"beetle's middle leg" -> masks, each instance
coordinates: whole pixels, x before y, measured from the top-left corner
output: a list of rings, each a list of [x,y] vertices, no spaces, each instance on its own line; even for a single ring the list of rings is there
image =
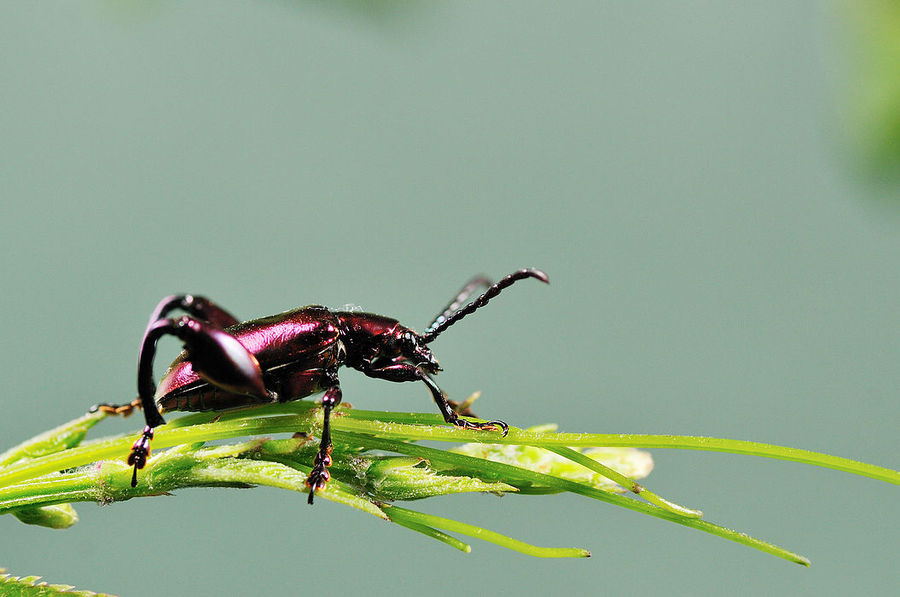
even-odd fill
[[[333,409],[341,402],[342,392],[335,372],[331,377],[331,385],[325,393],[322,399],[323,411],[323,426],[319,449],[314,461],[314,466],[306,481],[306,485],[310,488],[308,498],[308,504],[313,505],[314,497],[316,491],[324,488],[330,478],[327,468],[332,464],[331,453],[333,449],[330,428],[330,416]]]

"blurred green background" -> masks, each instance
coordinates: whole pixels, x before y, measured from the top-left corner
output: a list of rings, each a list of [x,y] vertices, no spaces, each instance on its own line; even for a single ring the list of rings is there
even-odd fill
[[[247,319],[310,303],[360,305],[421,329],[470,275],[482,272],[497,277],[524,265],[544,268],[553,284],[524,283],[432,345],[446,371],[437,379],[452,398],[483,390],[477,413],[521,425],[556,421],[564,431],[679,433],[750,439],[813,449],[898,468],[900,317],[900,213],[890,185],[861,178],[848,128],[858,76],[849,13],[827,3],[377,3],[251,2],[5,3],[0,13],[0,447],[4,448],[82,413],[91,403],[132,399],[138,342],[151,309],[160,297],[176,291],[202,292]],[[310,509],[301,496],[274,490],[198,490],[104,507],[80,505],[81,523],[62,533],[0,519],[0,567],[126,596],[270,593],[458,595],[463,592],[734,594],[887,594],[898,587],[898,488],[838,472],[739,456],[659,450],[648,486],[718,522],[801,552],[814,561],[811,570],[672,524],[570,496],[527,499],[466,494],[413,505],[543,545],[589,547],[595,556],[587,561],[539,561],[477,541],[470,556],[323,499]],[[344,399],[362,408],[435,411],[421,384],[390,384],[343,372]],[[140,427],[132,420],[103,424],[107,433]],[[170,339],[162,357],[179,351]]]

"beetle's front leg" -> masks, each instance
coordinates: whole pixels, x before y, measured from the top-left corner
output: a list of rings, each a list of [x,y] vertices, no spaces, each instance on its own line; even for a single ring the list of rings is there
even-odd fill
[[[395,363],[381,367],[370,367],[362,369],[367,376],[396,382],[415,381],[423,381],[428,388],[445,421],[463,429],[501,430],[504,437],[508,434],[508,426],[504,421],[494,420],[483,423],[470,421],[462,418],[454,411],[443,392],[428,374],[415,366],[405,363]]]
[[[314,466],[306,481],[306,486],[310,488],[308,499],[308,504],[313,505],[314,497],[316,491],[324,488],[330,478],[327,468],[332,464],[331,452],[333,448],[331,439],[330,424],[330,416],[333,409],[341,402],[342,393],[335,375],[334,385],[327,390],[322,399],[322,404],[324,409],[322,435],[318,452],[314,461]]]
[[[233,336],[210,323],[185,316],[178,319],[160,319],[149,324],[141,346],[138,369],[138,393],[146,424],[141,436],[134,444],[127,463],[133,466],[132,488],[137,485],[137,470],[144,467],[150,454],[150,442],[153,438],[155,428],[165,423],[155,402],[156,384],[153,378],[153,364],[158,340],[165,335],[174,335],[182,341],[195,373],[208,383],[232,393],[252,396],[264,401],[274,401],[274,397],[266,390],[260,365],[256,358]]]

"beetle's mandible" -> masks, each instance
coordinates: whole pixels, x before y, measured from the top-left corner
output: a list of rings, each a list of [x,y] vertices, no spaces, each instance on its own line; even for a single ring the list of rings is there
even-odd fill
[[[315,491],[324,488],[329,478],[327,468],[331,463],[330,412],[342,399],[337,370],[342,366],[355,368],[370,377],[396,382],[421,381],[426,385],[446,422],[462,428],[508,431],[504,421],[475,422],[459,417],[431,376],[441,370],[428,345],[450,326],[481,307],[507,287],[528,277],[549,283],[546,273],[531,268],[518,270],[495,283],[478,276],[467,283],[421,335],[396,320],[376,314],[351,311],[334,311],[322,306],[308,306],[243,323],[205,297],[178,294],[164,298],[153,311],[140,348],[138,370],[138,399],[129,406],[99,405],[95,408],[121,413],[140,405],[147,424],[127,460],[133,467],[132,487],[137,486],[137,471],[146,465],[155,428],[165,422],[160,412],[218,410],[255,404],[294,401],[323,391],[324,424],[318,452],[306,482],[310,489],[308,501],[312,505]],[[153,363],[158,339],[171,334],[183,342],[184,350],[157,385],[153,379]],[[467,300],[477,289],[487,287],[485,292],[467,304]],[[180,318],[166,317],[177,308],[188,313]]]

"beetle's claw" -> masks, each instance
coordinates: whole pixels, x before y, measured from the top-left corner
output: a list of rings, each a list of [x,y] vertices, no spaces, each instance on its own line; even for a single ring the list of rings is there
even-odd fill
[[[493,420],[488,422],[488,425],[494,426],[495,430],[499,427],[499,429],[502,433],[502,436],[505,437],[507,436],[509,430],[509,426],[505,422],[498,420]]]
[[[502,436],[505,437],[508,433],[509,427],[505,422],[498,420],[494,420],[482,423],[469,421],[461,418],[450,421],[459,428],[466,429],[487,430],[494,431],[498,430],[502,432]]]

